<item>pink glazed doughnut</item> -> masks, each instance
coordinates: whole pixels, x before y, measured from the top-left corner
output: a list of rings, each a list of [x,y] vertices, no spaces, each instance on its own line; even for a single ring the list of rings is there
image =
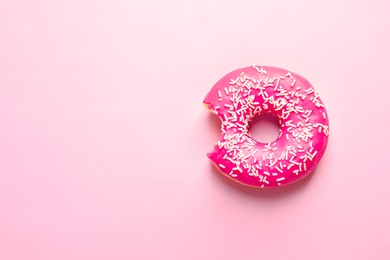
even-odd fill
[[[281,68],[254,66],[241,69],[231,72],[218,81],[204,99],[205,106],[218,116],[222,123],[221,127],[222,133],[213,150],[208,156],[213,163],[224,175],[237,182],[249,186],[259,188],[272,188],[287,185],[300,180],[309,174],[316,166],[326,150],[329,133],[328,118],[326,110],[318,94],[307,80],[296,74]],[[249,123],[254,117],[268,112],[279,119],[280,133],[276,141],[268,143],[262,143],[253,139],[249,132]]]

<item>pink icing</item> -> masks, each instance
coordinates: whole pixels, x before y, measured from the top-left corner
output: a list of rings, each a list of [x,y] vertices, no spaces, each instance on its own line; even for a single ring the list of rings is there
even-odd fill
[[[261,188],[272,188],[293,183],[308,175],[316,166],[324,154],[328,141],[329,129],[327,112],[318,94],[307,80],[296,74],[280,68],[270,67],[252,66],[231,72],[218,81],[206,96],[203,102],[209,109],[219,117],[222,123],[221,127],[222,133],[212,152],[208,154],[209,158],[222,173],[233,180],[245,185]],[[276,141],[269,143],[261,143],[252,138],[248,129],[248,124],[254,117],[264,113],[270,113],[279,119],[280,133]]]

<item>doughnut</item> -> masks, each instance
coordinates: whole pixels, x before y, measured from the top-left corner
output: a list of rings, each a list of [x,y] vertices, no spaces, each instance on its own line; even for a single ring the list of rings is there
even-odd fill
[[[203,103],[210,111],[218,116],[221,121],[221,134],[212,151],[206,155],[222,174],[233,180],[244,185],[257,188],[273,188],[283,186],[297,182],[313,171],[322,157],[327,147],[329,132],[328,116],[324,105],[319,95],[306,79],[297,74],[281,68],[262,66],[256,65],[232,71],[217,82],[205,97]],[[256,117],[263,114],[270,114],[278,119],[279,125],[279,134],[276,140],[268,143],[264,143],[254,140],[249,131],[250,122]]]

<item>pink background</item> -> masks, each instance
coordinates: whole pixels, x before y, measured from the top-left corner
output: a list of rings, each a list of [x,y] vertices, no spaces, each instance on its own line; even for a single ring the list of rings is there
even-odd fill
[[[2,1],[0,5],[0,260],[91,259],[390,259],[390,172],[389,168],[390,86],[390,5],[388,0],[354,1],[244,1],[174,1],[124,1],[116,0],[78,1]],[[233,183],[216,171],[206,156],[219,136],[219,120],[203,108],[202,100],[214,83],[231,70],[254,64],[282,67],[305,76],[321,94],[329,113],[331,132],[327,151],[314,174],[297,184],[274,190],[256,190]]]

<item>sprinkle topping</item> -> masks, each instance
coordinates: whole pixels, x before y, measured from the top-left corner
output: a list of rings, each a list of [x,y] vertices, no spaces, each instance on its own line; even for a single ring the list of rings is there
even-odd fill
[[[227,84],[222,80],[218,82],[206,97],[204,103],[218,115],[222,122],[222,134],[213,151],[208,157],[218,165],[220,170],[229,176],[244,184],[257,187],[273,187],[282,186],[298,180],[306,175],[315,167],[325,150],[329,132],[328,119],[325,108],[318,94],[310,84],[299,76],[291,72],[276,68],[253,66],[229,74],[224,77],[230,77]],[[268,112],[279,119],[280,127],[279,137],[276,141],[264,144],[253,139],[249,132],[249,124],[254,117]]]

